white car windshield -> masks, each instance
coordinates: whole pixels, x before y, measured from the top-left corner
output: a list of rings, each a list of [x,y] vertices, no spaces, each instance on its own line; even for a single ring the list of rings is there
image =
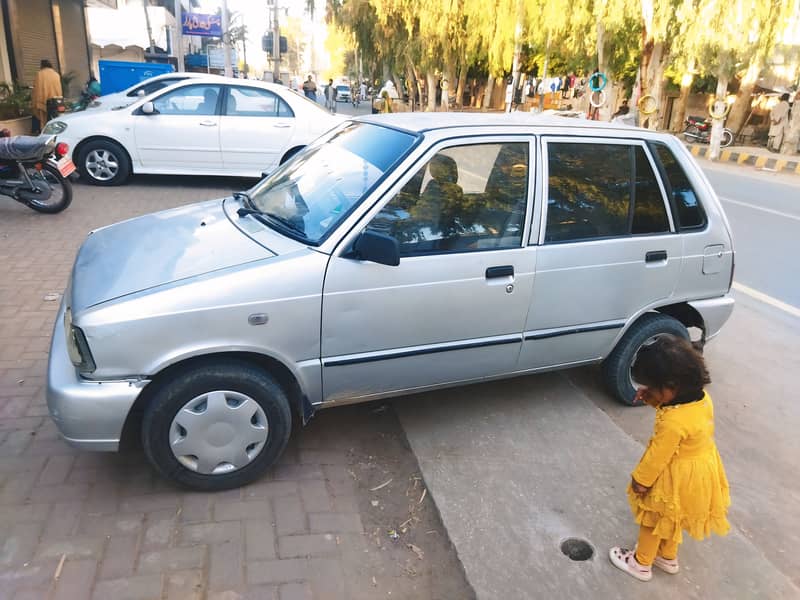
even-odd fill
[[[253,208],[267,216],[269,224],[292,236],[311,244],[317,244],[324,240],[374,186],[378,180],[410,150],[417,138],[412,134],[372,124],[350,122],[326,135],[279,168],[274,173],[247,192]]]

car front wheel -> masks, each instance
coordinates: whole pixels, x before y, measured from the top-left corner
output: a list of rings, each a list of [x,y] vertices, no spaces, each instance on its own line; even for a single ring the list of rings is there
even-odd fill
[[[161,475],[184,486],[197,490],[214,491],[239,487],[259,477],[280,457],[288,441],[291,430],[291,416],[288,399],[282,388],[270,374],[247,362],[235,360],[219,360],[199,364],[181,372],[169,382],[159,385],[145,410],[142,425],[142,440],[147,457]]]
[[[644,314],[629,328],[603,363],[602,370],[605,382],[609,392],[617,398],[621,403],[632,406],[638,405],[635,399],[636,393],[634,388],[630,371],[640,348],[664,334],[671,334],[690,340],[689,333],[685,326],[678,320],[663,314],[653,312]]]
[[[80,150],[76,163],[82,179],[91,184],[101,186],[108,186],[119,185],[125,182],[130,174],[130,161],[126,152],[120,145],[113,141],[98,139],[86,143]]]

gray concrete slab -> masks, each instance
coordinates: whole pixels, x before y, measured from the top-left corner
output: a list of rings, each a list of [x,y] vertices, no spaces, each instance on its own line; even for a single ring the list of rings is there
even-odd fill
[[[607,558],[610,545],[633,545],[637,531],[624,496],[629,474],[644,449],[561,373],[534,376],[405,398],[395,404],[425,479],[478,599],[599,598],[630,598],[644,593],[653,598],[739,599],[800,597],[800,591],[735,527],[727,537],[697,542],[687,537],[680,553],[682,572],[674,577],[658,571],[647,585],[616,571]],[[595,548],[595,556],[587,562],[573,562],[559,551],[561,541],[570,537],[586,538]]]

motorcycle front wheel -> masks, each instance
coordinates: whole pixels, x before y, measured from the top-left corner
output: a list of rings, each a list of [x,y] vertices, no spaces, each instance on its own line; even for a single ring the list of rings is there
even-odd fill
[[[721,147],[726,147],[730,146],[733,142],[734,137],[732,131],[726,128],[723,131],[721,139]]]
[[[53,214],[63,211],[71,204],[73,191],[71,182],[62,176],[56,168],[49,164],[43,164],[41,171],[34,168],[27,168],[28,175],[35,184],[43,184],[50,187],[50,195],[44,193],[40,196],[29,194],[24,203],[37,212]]]

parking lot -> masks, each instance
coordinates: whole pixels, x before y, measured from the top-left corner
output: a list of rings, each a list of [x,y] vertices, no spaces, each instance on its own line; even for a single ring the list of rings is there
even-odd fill
[[[49,342],[55,315],[78,247],[92,229],[141,214],[222,196],[248,185],[246,179],[138,177],[122,188],[100,188],[77,184],[72,207],[56,216],[41,215],[8,199],[0,199],[0,598],[170,598],[348,599],[357,598],[468,598],[472,594],[418,471],[418,467],[391,407],[373,404],[319,413],[308,427],[295,433],[279,465],[257,483],[239,490],[215,494],[188,493],[158,479],[138,447],[119,454],[98,454],[75,451],[62,442],[48,417],[44,391]]]

